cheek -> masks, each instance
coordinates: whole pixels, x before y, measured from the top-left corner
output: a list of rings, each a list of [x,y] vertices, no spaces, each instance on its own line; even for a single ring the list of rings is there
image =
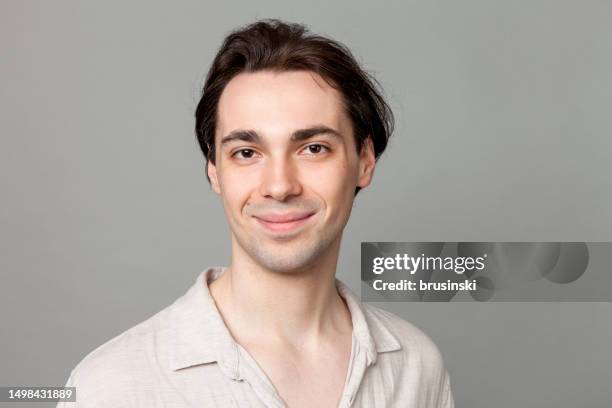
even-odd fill
[[[328,207],[331,207],[332,212],[337,213],[343,210],[347,205],[350,206],[354,193],[357,170],[346,161],[338,161],[322,165],[314,166],[304,173],[304,180],[313,191],[320,195],[322,199],[326,201]]]
[[[219,182],[224,205],[227,209],[232,211],[241,210],[244,205],[248,200],[255,184],[256,178],[255,172],[226,171],[219,174]]]

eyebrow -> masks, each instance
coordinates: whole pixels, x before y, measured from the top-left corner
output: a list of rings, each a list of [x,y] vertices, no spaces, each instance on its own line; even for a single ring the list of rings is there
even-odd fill
[[[323,125],[319,125],[311,127],[297,130],[293,132],[289,141],[296,142],[307,140],[316,136],[326,134],[338,138],[342,138],[341,134],[334,129]],[[222,138],[221,145],[224,145],[236,141],[241,141],[255,143],[261,143],[261,138],[256,131],[248,129],[249,130],[239,129],[231,132]]]

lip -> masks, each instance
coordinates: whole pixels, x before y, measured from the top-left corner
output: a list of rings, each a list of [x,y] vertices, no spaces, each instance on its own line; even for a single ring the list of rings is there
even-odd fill
[[[303,226],[315,213],[291,213],[287,214],[268,214],[260,216],[253,216],[263,227],[272,232],[293,232]]]

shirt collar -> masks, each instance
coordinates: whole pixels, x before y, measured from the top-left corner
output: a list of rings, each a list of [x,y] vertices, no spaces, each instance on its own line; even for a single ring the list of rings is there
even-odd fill
[[[366,306],[357,297],[343,282],[336,278],[336,286],[340,295],[345,299],[351,315],[353,330],[353,334],[360,343],[361,346],[365,348],[368,366],[376,362],[378,353],[390,352],[402,349],[400,343],[381,319]]]
[[[207,363],[217,362],[224,373],[229,377],[235,379],[239,379],[239,348],[226,326],[209,291],[208,284],[220,276],[226,269],[222,267],[210,267],[199,274],[194,285],[181,297],[172,304],[169,311],[170,323],[170,345],[169,362],[171,369],[176,370]],[[400,343],[377,315],[367,310],[352,291],[336,277],[336,286],[339,294],[345,299],[351,315],[354,336],[366,353],[368,365],[376,362],[377,354],[401,349]]]

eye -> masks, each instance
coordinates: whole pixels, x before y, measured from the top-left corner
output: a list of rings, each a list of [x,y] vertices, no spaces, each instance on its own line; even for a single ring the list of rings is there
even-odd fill
[[[255,154],[255,150],[251,149],[245,149],[247,148],[243,149],[240,149],[236,151],[232,154],[232,157],[235,157],[239,159],[248,159],[253,158]]]
[[[330,150],[328,147],[321,144],[310,144],[305,147],[304,150],[307,154],[314,155],[319,155]]]

